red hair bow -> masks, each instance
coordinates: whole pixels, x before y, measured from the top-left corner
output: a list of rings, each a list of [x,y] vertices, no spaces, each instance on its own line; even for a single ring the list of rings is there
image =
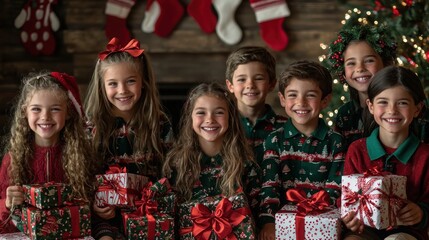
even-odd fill
[[[142,49],[141,50],[139,41],[135,39],[131,39],[126,46],[121,48],[120,42],[118,38],[114,37],[110,41],[107,45],[105,51],[99,53],[99,60],[103,60],[109,55],[116,52],[126,52],[130,54],[131,56],[135,57],[139,57],[144,51],[144,49]]]

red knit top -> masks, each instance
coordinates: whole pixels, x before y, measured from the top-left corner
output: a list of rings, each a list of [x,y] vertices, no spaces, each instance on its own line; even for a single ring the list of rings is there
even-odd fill
[[[34,146],[34,158],[32,163],[33,177],[30,179],[23,179],[22,183],[43,183],[51,181],[58,182],[63,182],[65,178],[65,173],[61,163],[62,149],[61,145],[50,147],[46,147]],[[11,156],[7,153],[1,162],[0,175],[0,223],[3,223],[8,217],[10,213],[8,209],[5,206],[6,190],[9,185],[9,168],[11,160]],[[6,233],[19,231],[10,222],[5,226],[0,228],[0,233]]]

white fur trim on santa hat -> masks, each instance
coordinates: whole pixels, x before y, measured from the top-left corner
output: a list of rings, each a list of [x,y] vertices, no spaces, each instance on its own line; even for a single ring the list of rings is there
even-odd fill
[[[76,110],[81,118],[82,118],[82,110],[81,106],[76,99],[70,90],[67,91],[69,99],[71,100],[73,104],[76,109]]]

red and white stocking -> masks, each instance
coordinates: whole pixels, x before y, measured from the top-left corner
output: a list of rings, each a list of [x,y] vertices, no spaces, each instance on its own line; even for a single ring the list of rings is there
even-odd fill
[[[127,27],[126,20],[129,14],[131,9],[135,5],[135,0],[107,0],[106,5],[105,11],[106,17],[105,32],[106,36],[109,40],[115,37],[119,39],[122,46],[125,46],[131,39],[131,35]]]
[[[220,39],[224,42],[230,45],[236,44],[241,40],[242,36],[242,31],[238,25],[235,20],[235,13],[242,0],[213,0],[212,2],[218,14],[218,20],[216,26],[216,32]]]
[[[184,9],[178,0],[148,0],[146,5],[145,16],[142,23],[141,27],[143,32],[150,33],[154,32],[156,34],[161,37],[168,37],[174,29],[179,22],[182,17],[184,13]]]
[[[202,31],[203,31],[208,34],[212,33],[214,32],[216,28],[217,18],[212,8],[212,0],[191,0],[187,7],[188,14],[192,17],[193,17],[200,27]]]
[[[18,16],[16,18],[14,24],[16,28],[21,29],[21,41],[26,51],[33,55],[51,55],[55,51],[56,45],[56,41],[53,33],[59,29],[60,25],[59,19],[52,10],[52,4],[57,4],[57,0],[28,0]]]
[[[283,28],[283,24],[285,17],[289,16],[290,12],[286,3],[285,0],[249,0],[253,9],[255,13],[256,19],[259,24],[260,30],[260,35],[270,48],[277,51],[281,51],[287,46],[288,42],[288,37],[286,33]]]

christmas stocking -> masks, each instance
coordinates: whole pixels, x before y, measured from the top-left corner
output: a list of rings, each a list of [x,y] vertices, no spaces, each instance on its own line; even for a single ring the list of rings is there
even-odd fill
[[[240,41],[242,37],[242,31],[238,25],[235,20],[235,12],[242,0],[212,0],[213,4],[217,12],[219,17],[218,21],[216,25],[216,32],[220,39],[224,42],[230,45],[234,45]]]
[[[155,32],[158,36],[163,37],[168,37],[171,33],[182,17],[184,13],[184,9],[178,0],[148,0],[146,5],[145,16],[142,23],[142,28],[143,32],[150,33]]]
[[[288,37],[283,28],[284,18],[290,15],[290,12],[286,3],[285,0],[249,0],[253,9],[255,13],[256,19],[259,24],[260,30],[260,35],[270,48],[277,51],[281,51],[287,46],[288,42]]]
[[[28,0],[18,16],[16,18],[14,24],[16,28],[21,29],[21,41],[26,51],[33,55],[37,55],[41,54],[46,55],[50,55],[55,51],[56,43],[53,32],[58,30],[60,26],[59,20],[55,13],[52,10],[52,4],[57,4],[57,0]]]
[[[217,19],[217,18],[212,9],[212,0],[191,0],[191,1],[188,5],[187,10],[189,15],[195,19],[195,20],[199,25],[202,31],[209,34],[214,32],[216,27]]]
[[[127,28],[126,23],[126,19],[128,16],[131,9],[135,5],[135,0],[108,0],[106,3],[105,13],[106,17],[105,34],[109,41],[112,37],[117,37],[120,41],[120,45],[125,46],[131,39],[131,35]]]

